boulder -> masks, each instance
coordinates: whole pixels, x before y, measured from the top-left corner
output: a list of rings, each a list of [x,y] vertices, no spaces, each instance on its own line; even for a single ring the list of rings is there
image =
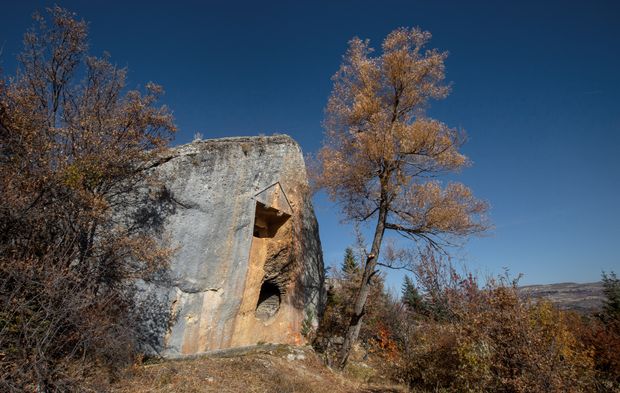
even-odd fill
[[[198,141],[172,149],[152,168],[173,207],[156,216],[161,235],[174,251],[165,280],[140,282],[140,300],[156,298],[165,318],[145,317],[145,323],[159,345],[158,352],[168,357],[177,357],[262,343],[303,344],[302,330],[316,325],[324,300],[324,269],[317,223],[312,206],[303,156],[299,145],[290,136],[240,137]]]

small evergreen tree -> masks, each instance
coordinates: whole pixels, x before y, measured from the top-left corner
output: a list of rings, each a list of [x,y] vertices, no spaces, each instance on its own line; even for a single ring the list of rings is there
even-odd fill
[[[354,255],[353,251],[351,247],[347,247],[345,250],[345,254],[343,262],[341,268],[342,272],[348,275],[352,275],[359,272],[359,266]]]
[[[620,279],[617,278],[615,272],[611,271],[608,275],[605,271],[602,274],[603,292],[606,298],[603,305],[602,319],[606,322],[613,321],[620,321]]]
[[[402,301],[405,306],[411,311],[416,312],[422,312],[424,308],[423,302],[422,298],[410,277],[405,274],[404,281],[402,287]]]

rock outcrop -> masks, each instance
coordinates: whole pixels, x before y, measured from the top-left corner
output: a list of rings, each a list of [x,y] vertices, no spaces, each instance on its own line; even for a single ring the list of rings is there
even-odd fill
[[[315,324],[324,298],[323,284],[324,276],[323,263],[317,224],[311,203],[302,152],[297,143],[285,134],[267,137],[241,137],[199,141],[174,148],[154,169],[174,206],[161,220],[162,235],[175,251],[167,274],[168,280],[141,283],[142,294],[156,297],[163,306],[167,318],[148,321],[160,344],[163,356],[175,357],[266,342],[273,343],[300,344],[305,341],[301,331]]]

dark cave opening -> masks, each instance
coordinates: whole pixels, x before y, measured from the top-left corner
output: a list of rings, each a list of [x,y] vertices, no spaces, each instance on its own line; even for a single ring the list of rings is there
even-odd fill
[[[277,284],[269,281],[264,281],[261,287],[255,313],[256,317],[262,320],[266,320],[274,316],[280,308],[281,297],[282,295],[280,289]]]

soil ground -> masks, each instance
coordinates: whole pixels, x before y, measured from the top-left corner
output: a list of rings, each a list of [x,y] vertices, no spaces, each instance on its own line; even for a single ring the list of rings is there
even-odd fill
[[[406,392],[406,388],[391,383],[380,376],[377,371],[366,363],[351,361],[345,370],[341,372],[328,368],[319,356],[309,347],[293,347],[282,345],[262,345],[248,350],[225,352],[188,359],[160,361],[133,366],[127,372],[114,386],[112,391],[116,393],[137,393],[208,392],[276,392],[283,393],[356,392],[360,393],[381,392]]]

